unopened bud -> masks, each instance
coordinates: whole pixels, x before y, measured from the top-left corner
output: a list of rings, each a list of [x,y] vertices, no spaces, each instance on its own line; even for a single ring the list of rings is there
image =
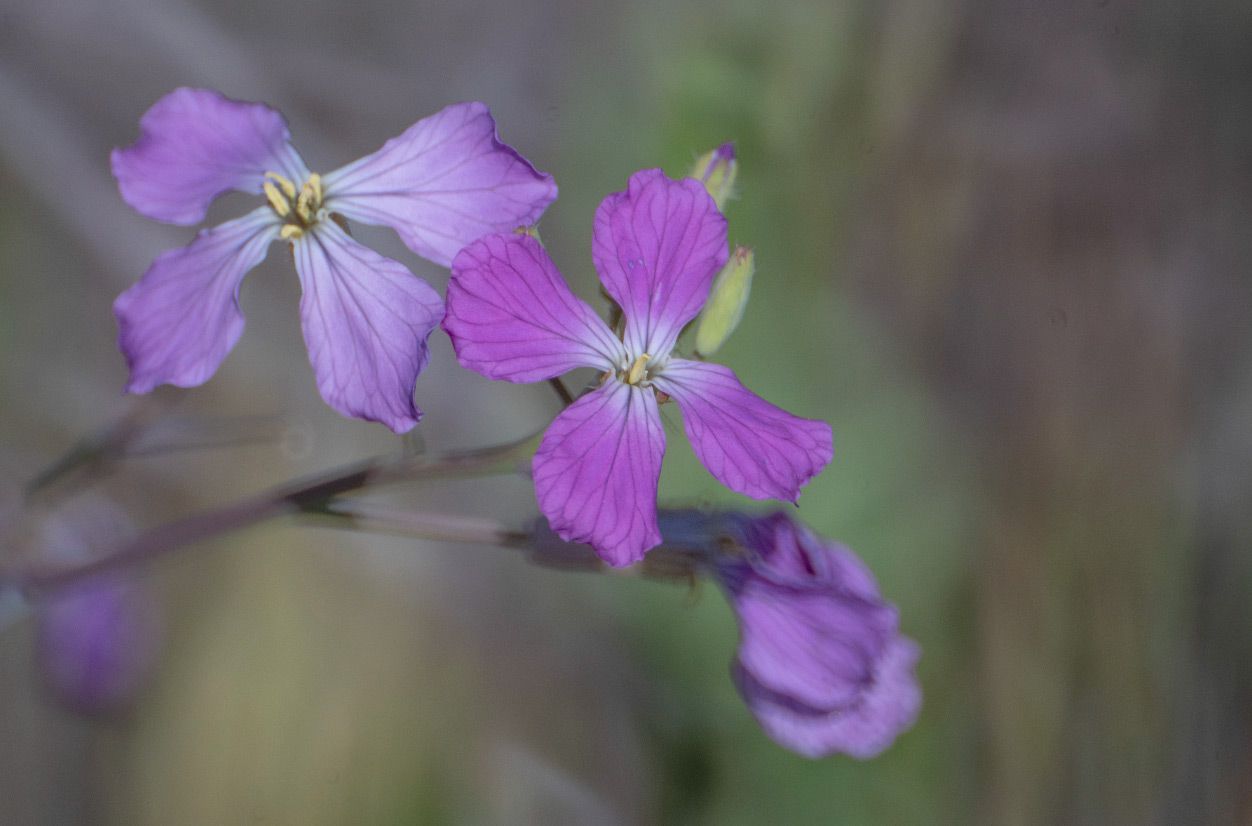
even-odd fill
[[[720,210],[724,209],[725,203],[732,195],[737,173],[737,164],[733,142],[727,142],[701,156],[694,164],[690,176],[702,182]]]
[[[754,271],[754,255],[752,249],[738,245],[732,253],[729,260],[717,276],[711,288],[710,295],[699,321],[696,334],[695,351],[700,356],[711,355],[722,346],[739,324],[749,297]]]

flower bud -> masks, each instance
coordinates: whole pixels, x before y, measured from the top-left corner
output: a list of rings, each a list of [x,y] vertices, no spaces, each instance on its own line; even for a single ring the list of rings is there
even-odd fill
[[[733,143],[727,142],[701,156],[694,164],[689,176],[702,182],[715,202],[719,210],[723,210],[726,202],[732,195],[737,174],[737,163]]]
[[[116,710],[134,699],[151,671],[158,651],[155,613],[140,582],[121,573],[103,574],[41,594],[34,604],[38,658],[45,682],[57,700],[76,711],[92,713]],[[88,498],[51,516],[40,534],[46,559],[67,567],[85,564],[134,532],[125,514],[108,500]]]
[[[102,577],[71,586],[45,598],[37,607],[37,631],[39,662],[47,685],[61,702],[73,709],[88,713],[107,711],[126,705],[136,696],[151,667],[153,651],[150,616],[146,602],[134,582],[116,577]]]
[[[754,271],[754,254],[752,248],[737,246],[713,283],[708,300],[701,314],[696,331],[695,350],[699,356],[709,356],[722,346],[740,322],[749,297]]]

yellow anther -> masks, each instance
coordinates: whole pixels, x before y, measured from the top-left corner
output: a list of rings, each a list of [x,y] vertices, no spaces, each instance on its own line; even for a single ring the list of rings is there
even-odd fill
[[[294,224],[285,224],[280,230],[280,238],[284,240],[293,240],[301,238],[305,231],[301,227]]]
[[[264,174],[265,178],[271,180],[279,186],[288,199],[296,198],[296,189],[294,184],[291,180],[280,174],[271,171]]]
[[[320,175],[313,173],[308,180],[302,186],[296,202],[295,209],[298,216],[304,223],[309,224],[313,222],[321,205],[321,188]]]
[[[266,180],[263,184],[263,190],[269,203],[279,217],[285,217],[291,212],[290,201],[281,194],[277,186],[270,181]]]
[[[629,370],[626,379],[627,383],[633,385],[638,384],[643,377],[645,372],[645,366],[651,357],[649,354],[645,353],[636,358]]]

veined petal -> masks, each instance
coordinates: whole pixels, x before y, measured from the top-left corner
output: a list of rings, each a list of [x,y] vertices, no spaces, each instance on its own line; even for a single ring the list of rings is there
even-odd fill
[[[140,137],[129,147],[112,151],[111,164],[123,199],[138,212],[156,220],[187,226],[202,221],[213,198],[230,189],[261,194],[264,172],[279,172],[299,184],[307,175],[307,168],[289,143],[290,134],[282,115],[264,104],[236,101],[209,89],[179,88],[158,100],[140,119]]]
[[[725,220],[700,182],[693,179],[671,180],[658,168],[634,173],[625,192],[616,193],[603,200],[596,214],[593,237],[593,259],[607,292],[621,307],[626,317],[625,340],[630,353],[649,353],[655,359],[668,355],[684,325],[696,316],[707,299],[712,280],[728,258]]]
[[[511,234],[486,236],[462,250],[454,261],[447,291],[447,312],[443,323],[462,366],[494,379],[527,382],[544,380],[584,365],[610,371],[626,360],[623,346],[592,308],[573,294],[543,247],[531,236]]]
[[[684,428],[698,458],[716,479],[733,491],[758,499],[773,498],[795,502],[801,488],[829,462],[833,455],[833,434],[825,422],[799,418],[769,403],[747,390],[728,367],[673,358],[653,380],[655,387],[676,399],[683,413]]]
[[[273,213],[265,206],[246,216],[203,231],[188,246],[166,252],[157,257],[142,279],[116,298],[113,307],[119,326],[119,346],[131,369],[127,392],[146,393],[165,382],[182,387],[198,386],[208,380],[235,345],[245,325],[238,301],[238,288],[245,274],[265,258],[269,244],[280,231]]]
[[[421,415],[412,398],[416,378],[428,361],[427,339],[444,313],[439,294],[400,263],[384,257],[355,242],[336,224],[326,220],[294,243],[295,261],[302,287],[301,314],[303,332],[322,398],[342,415],[380,422],[400,434],[414,427]]]
[[[601,387],[582,397],[556,417],[545,434],[532,464],[538,505],[554,531],[566,541],[590,544],[609,565],[624,566],[640,560],[645,552],[661,542],[656,513],[656,497],[665,438],[653,391],[610,379]]]
[[[833,711],[819,711],[798,705],[759,682],[754,675],[737,664],[732,671],[736,683],[749,707],[762,727],[775,741],[808,757],[817,758],[836,753],[845,753],[858,759],[869,759],[889,747],[898,735],[912,726],[920,710],[923,693],[913,671],[921,651],[914,642],[904,637],[897,637],[887,646],[872,680],[856,703]]]
[[[558,193],[552,177],[536,170],[524,157],[499,140],[488,106],[479,102],[453,104],[418,122],[374,153],[324,176],[327,209],[363,223],[391,226],[414,253],[447,267],[460,249],[485,234],[514,230],[518,226],[534,224]]]

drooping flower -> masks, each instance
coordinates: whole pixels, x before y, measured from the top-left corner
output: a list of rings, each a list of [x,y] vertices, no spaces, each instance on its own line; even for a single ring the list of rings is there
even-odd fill
[[[781,512],[760,518],[739,517],[729,531],[740,554],[720,554],[713,565],[738,617],[742,639],[731,672],[742,696],[765,731],[780,744],[812,758],[842,752],[863,760],[879,754],[915,722],[921,705],[921,691],[913,671],[920,654],[917,644],[899,633],[896,609],[882,600],[872,574],[849,549],[819,537]]]
[[[443,314],[439,294],[400,263],[377,254],[349,237],[344,219],[390,226],[416,254],[446,267],[460,248],[482,235],[534,223],[556,196],[555,182],[498,139],[494,120],[482,102],[454,104],[416,123],[374,153],[323,176],[310,171],[292,145],[284,118],[265,104],[235,101],[211,90],[180,88],[160,99],[141,119],[141,137],[129,148],[114,150],[111,160],[123,199],[142,215],[171,224],[192,225],[202,221],[212,200],[229,189],[263,195],[265,204],[240,218],[201,232],[189,246],[160,254],[140,281],[119,296],[113,307],[119,323],[119,344],[131,370],[127,391],[144,394],[163,382],[187,388],[208,381],[237,341],[245,324],[237,295],[243,276],[263,260],[272,240],[290,241],[303,293],[300,308],[303,332],[322,397],[341,414],[380,422],[401,433],[413,427],[421,416],[412,399],[416,379],[428,359],[427,339]]]
[[[727,260],[726,222],[699,180],[673,181],[656,169],[633,174],[626,191],[606,197],[595,217],[593,257],[605,289],[621,309],[625,320],[621,338],[572,291],[537,240],[519,234],[485,236],[463,250],[453,262],[445,324],[461,364],[491,378],[520,382],[542,381],[584,365],[603,371],[601,385],[566,408],[547,429],[532,465],[539,508],[562,539],[590,544],[610,565],[629,565],[660,542],[656,513],[657,488],[665,441],[658,405],[673,398],[683,413],[685,430],[701,463],[724,485],[747,496],[795,501],[802,486],[832,458],[832,436],[827,424],[795,417],[748,391],[729,368],[672,356],[680,332],[705,304],[713,277]]]

